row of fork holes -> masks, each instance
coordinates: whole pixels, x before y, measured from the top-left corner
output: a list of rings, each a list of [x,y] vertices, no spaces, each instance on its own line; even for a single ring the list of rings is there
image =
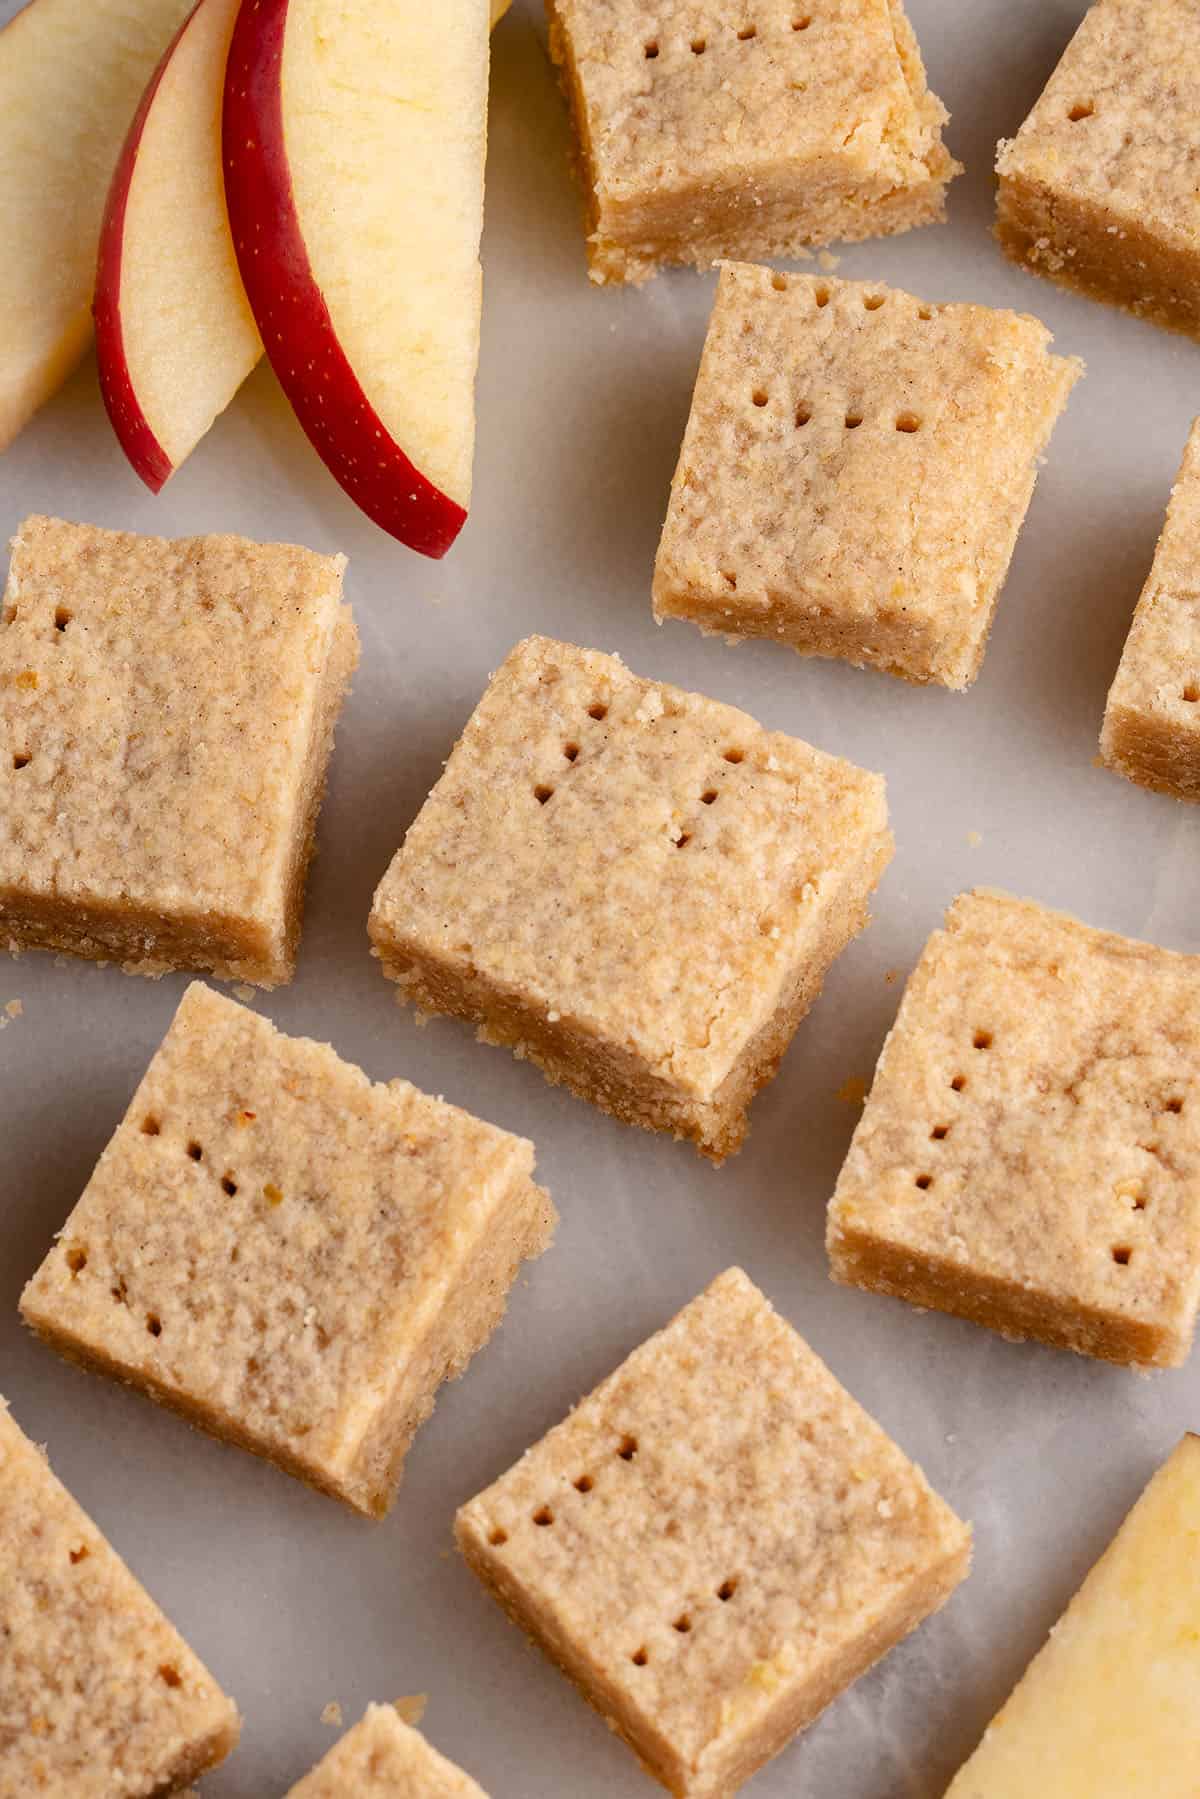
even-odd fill
[[[791,20],[791,31],[802,32],[808,30],[812,23],[812,15],[808,13],[796,13]],[[749,22],[738,29],[735,34],[737,42],[745,43],[754,41],[757,36],[757,26]],[[696,35],[690,41],[690,49],[694,55],[703,55],[709,47],[709,39],[703,35]],[[660,44],[658,39],[652,38],[644,43],[644,55],[647,60],[654,60],[660,55]]]
[[[66,607],[60,606],[55,609],[54,624],[57,632],[64,633],[71,622],[73,615]],[[17,771],[22,770],[30,765],[32,759],[31,752],[19,751],[13,754],[12,767]],[[17,614],[15,608],[7,614],[6,623],[16,623]]]
[[[1139,1182],[1133,1181],[1120,1184],[1116,1190],[1118,1198],[1127,1203],[1133,1212],[1146,1211],[1150,1202],[1148,1196]],[[1111,1253],[1114,1264],[1123,1267],[1129,1266],[1133,1258],[1133,1246],[1126,1243],[1118,1243],[1112,1247]],[[1180,1115],[1183,1109],[1183,1099],[1177,1095],[1167,1099],[1163,1109],[1165,1114]],[[1158,1155],[1158,1144],[1141,1145],[1153,1155]]]
[[[723,760],[734,765],[740,764],[744,759],[744,751],[734,745],[722,752]],[[701,803],[706,806],[714,805],[720,796],[716,788],[709,786],[700,795]],[[674,841],[676,848],[682,850],[692,841],[692,832],[682,832]],[[733,576],[733,585],[736,586],[736,576]]]
[[[919,415],[911,411],[906,410],[897,414],[894,421],[895,431],[912,435],[920,430],[923,422]],[[794,417],[795,427],[802,428],[810,422],[813,415],[810,407],[802,403],[797,407]],[[864,421],[864,414],[855,410],[846,412],[843,421],[846,430],[856,430]],[[766,390],[760,387],[752,391],[752,402],[756,408],[765,408],[770,400]]]
[[[161,1122],[155,1114],[149,1114],[143,1119],[141,1130],[143,1135],[156,1136],[161,1135]],[[227,1196],[234,1197],[239,1190],[238,1184],[231,1171],[227,1170],[221,1178],[220,1185]],[[191,1138],[186,1145],[186,1153],[193,1162],[201,1162],[204,1157],[204,1148],[198,1140]],[[264,1196],[275,1205],[283,1196],[272,1182],[264,1185]],[[244,1123],[254,1122],[256,1113],[244,1111],[239,1115]]]
[[[734,1596],[738,1588],[737,1577],[728,1577],[715,1590],[715,1597],[723,1603],[728,1603]],[[677,1616],[672,1622],[672,1628],[681,1635],[690,1634],[693,1628],[693,1620],[691,1614],[686,1611]],[[649,1664],[650,1656],[648,1648],[643,1644],[631,1654],[630,1659],[635,1667],[643,1668]]]
[[[81,1245],[67,1250],[66,1261],[73,1280],[77,1278],[88,1266],[88,1250]],[[161,1135],[161,1121],[155,1114],[148,1114],[143,1118],[141,1129],[142,1135],[155,1136]],[[160,1316],[153,1311],[146,1315],[146,1332],[156,1338],[162,1336],[163,1326]],[[231,1172],[227,1171],[222,1177],[220,1183],[222,1189],[230,1198],[238,1194],[238,1185]],[[203,1161],[203,1147],[196,1139],[190,1139],[185,1152],[193,1162]],[[122,1281],[112,1288],[112,1297],[117,1304],[127,1304],[126,1284]],[[264,1196],[273,1204],[279,1203],[283,1195],[269,1182],[264,1188]],[[247,1119],[253,1119],[253,1113],[245,1113]]]
[[[534,796],[541,805],[545,805],[554,795],[555,789],[553,785],[548,783],[539,783],[533,788]],[[587,716],[594,721],[601,722],[607,718],[609,709],[607,703],[596,701],[587,708]],[[581,746],[577,741],[570,740],[563,744],[562,753],[567,762],[573,764],[580,754]]]
[[[1119,1266],[1128,1266],[1132,1261],[1133,1247],[1123,1243],[1112,1246],[1112,1261]],[[985,1051],[991,1048],[994,1040],[991,1031],[977,1030],[973,1037],[973,1048],[978,1051]],[[930,1134],[930,1141],[944,1141],[951,1135],[952,1123],[946,1122],[933,1125]],[[1135,1211],[1146,1210],[1147,1199],[1140,1189],[1134,1188],[1127,1191],[1126,1195]],[[928,1172],[921,1172],[914,1179],[915,1188],[927,1192],[934,1184],[934,1176]],[[1164,1111],[1177,1116],[1183,1111],[1183,1100],[1178,1096],[1173,1096],[1165,1102]],[[963,1092],[968,1084],[967,1077],[960,1072],[951,1077],[950,1088],[957,1093]]]
[[[906,408],[895,417],[895,429],[902,433],[911,434],[921,430],[922,421],[919,415]],[[862,302],[864,310],[871,312],[881,309],[886,303],[887,295],[869,292],[864,294]],[[821,309],[830,303],[831,290],[823,284],[818,284],[813,291],[815,305]],[[796,408],[795,427],[801,428],[809,423],[812,417],[812,409],[803,403]],[[863,415],[854,409],[846,413],[843,423],[846,429],[855,429],[863,423]],[[752,391],[752,403],[759,408],[765,407],[770,400],[766,390],[760,387]],[[777,292],[788,291],[788,277],[777,272],[772,275],[772,286]],[[918,307],[918,318],[926,322],[933,318],[932,309],[923,304]]]
[[[626,1434],[616,1447],[615,1454],[621,1460],[632,1463],[638,1452],[638,1439]],[[553,1508],[544,1503],[532,1515],[532,1523],[539,1528],[551,1528],[556,1523]],[[739,1585],[735,1576],[724,1580],[716,1590],[716,1596],[723,1604],[732,1599]],[[595,1478],[585,1470],[572,1482],[575,1490],[585,1496],[594,1490]],[[673,1620],[673,1628],[680,1634],[689,1634],[693,1627],[691,1615],[685,1611]],[[501,1527],[496,1527],[489,1533],[489,1543],[494,1547],[501,1547],[508,1542],[508,1532]],[[630,1656],[636,1666],[648,1665],[649,1655],[644,1645]]]
[[[978,1029],[973,1033],[972,1046],[975,1051],[984,1052],[992,1047],[994,1039],[990,1030]],[[943,1142],[951,1135],[952,1122],[941,1122],[933,1125],[930,1132],[930,1141]],[[922,1172],[915,1177],[914,1185],[923,1192],[929,1190],[934,1185],[934,1176],[929,1172]],[[969,1086],[967,1076],[960,1071],[953,1076],[949,1084],[952,1092],[961,1093]]]
[[[543,782],[535,785],[533,791],[535,799],[543,806],[553,797],[555,790],[553,785]],[[732,746],[722,752],[724,761],[733,764],[740,764],[744,759],[744,751],[738,747]],[[573,764],[580,753],[580,745],[572,740],[563,745],[563,754],[566,760]],[[701,802],[706,805],[712,805],[719,797],[717,789],[710,787],[701,794]],[[608,707],[600,705],[589,708],[589,716],[602,720],[607,714]],[[690,835],[685,833],[676,842],[676,847],[683,848],[691,840]],[[725,576],[736,587],[736,576]]]
[[[872,312],[880,310],[887,302],[887,295],[869,291],[863,295],[862,304],[865,311]],[[832,297],[831,289],[822,281],[812,289],[815,307],[822,309],[828,305]],[[781,272],[773,272],[771,285],[776,292],[784,293],[789,290],[789,278]],[[933,307],[921,302],[916,310],[918,319],[924,322],[931,321],[934,315]]]
[[[66,631],[73,619],[73,614],[67,606],[60,605],[55,608],[53,623],[56,631],[62,633]],[[8,609],[3,618],[3,624],[8,625],[14,625],[18,619],[18,608],[14,606]]]
[[[626,1434],[621,1438],[614,1451],[615,1456],[628,1463],[632,1462],[638,1454],[639,1445],[636,1436]],[[532,1515],[532,1521],[537,1527],[546,1528],[553,1526],[555,1519],[552,1508],[548,1505],[542,1505]],[[592,1491],[595,1484],[594,1478],[589,1472],[583,1472],[574,1481],[575,1490],[585,1495]],[[492,1529],[488,1542],[494,1547],[502,1547],[508,1540],[508,1533],[502,1526]]]

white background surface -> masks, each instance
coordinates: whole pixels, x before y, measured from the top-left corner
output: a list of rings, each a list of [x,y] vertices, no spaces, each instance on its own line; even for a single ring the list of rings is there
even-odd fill
[[[476,503],[448,562],[431,566],[381,535],[355,511],[315,459],[264,369],[158,500],[126,468],[103,415],[90,360],[0,462],[4,535],[31,509],[167,535],[217,529],[344,551],[365,657],[340,727],[295,985],[256,1002],[284,1028],[326,1039],[378,1079],[400,1074],[532,1139],[564,1220],[555,1246],[517,1286],[505,1324],[418,1436],[393,1516],[371,1525],[243,1453],[208,1440],[132,1393],[63,1365],[18,1325],[17,1296],[76,1199],[172,1014],[185,979],[143,980],[38,956],[0,965],[0,1004],[19,996],[25,1013],[0,1034],[0,1388],[65,1480],[244,1710],[243,1747],[204,1786],[211,1799],[272,1799],[333,1742],[319,1712],[337,1697],[350,1723],[370,1699],[428,1691],[427,1734],[498,1799],[587,1799],[652,1792],[627,1751],[504,1619],[451,1549],[452,1513],[722,1268],[738,1260],[977,1529],[976,1570],[945,1611],[840,1701],[750,1787],[755,1799],[937,1799],[1155,1464],[1200,1414],[1197,1368],[1146,1379],[831,1285],[822,1244],[824,1207],[858,1113],[837,1090],[871,1071],[906,975],[947,902],[968,884],[998,884],[1163,945],[1200,951],[1195,894],[1200,818],[1093,767],[1103,703],[1200,389],[1200,349],[1010,269],[989,236],[994,141],[1016,130],[1084,9],[1079,0],[909,0],[933,82],[954,115],[947,140],[969,171],[951,188],[949,225],[853,248],[840,273],[1035,311],[1090,367],[1053,439],[978,684],[965,698],[750,643],[734,651],[680,623],[656,630],[648,613],[651,568],[712,294],[712,279],[681,271],[628,293],[588,285],[565,127],[535,0],[520,0],[495,37]],[[447,1019],[419,1030],[369,956],[364,926],[372,892],[496,662],[533,628],[622,653],[633,669],[712,694],[887,775],[899,852],[876,898],[874,926],[841,959],[772,1086],[756,1101],[747,1148],[718,1172],[687,1147],[618,1126]]]

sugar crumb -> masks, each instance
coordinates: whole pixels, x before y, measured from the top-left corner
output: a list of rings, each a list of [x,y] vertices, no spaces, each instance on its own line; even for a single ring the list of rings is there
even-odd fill
[[[968,847],[973,849],[979,847],[983,841],[982,835],[978,830],[972,829],[966,833],[966,840]]]
[[[819,253],[817,260],[822,271],[830,273],[837,269],[842,258],[826,249]]]
[[[415,1728],[423,1719],[428,1703],[428,1694],[420,1694],[402,1696],[393,1702],[394,1708],[402,1721]]]
[[[244,1004],[248,1004],[257,998],[257,990],[242,982],[233,988],[234,996]]]
[[[341,1704],[336,1700],[330,1700],[325,1706],[320,1714],[321,1722],[327,1726],[340,1727],[343,1722],[343,1714]]]

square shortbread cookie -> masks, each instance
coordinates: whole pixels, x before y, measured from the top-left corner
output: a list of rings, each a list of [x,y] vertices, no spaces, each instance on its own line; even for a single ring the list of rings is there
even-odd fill
[[[946,1799],[1164,1799],[1196,1799],[1200,1752],[1200,1436],[1187,1435],[1153,1477],[971,1757],[952,1784]]]
[[[480,1787],[463,1772],[435,1751],[418,1731],[401,1721],[393,1706],[371,1705],[357,1725],[350,1729],[309,1774],[291,1789],[286,1799],[488,1799]]]
[[[14,540],[8,588],[0,605],[0,946],[57,950],[121,963],[130,973],[192,967],[270,987],[291,978],[299,935],[304,885],[337,712],[359,649],[350,610],[341,600],[343,558],[225,536],[168,541],[37,517],[25,520]]]
[[[0,1792],[7,1799],[68,1799],[143,1799],[175,1791],[224,1759],[237,1744],[241,1724],[235,1707],[160,1611],[95,1525],[51,1472],[43,1453],[24,1436],[0,1399]]]
[[[281,1035],[268,1021],[195,982],[188,991],[123,1120],[53,1248],[21,1296],[21,1313],[38,1334],[70,1358],[125,1380],[214,1434],[251,1450],[369,1515],[381,1516],[394,1496],[404,1456],[443,1379],[459,1374],[496,1327],[521,1260],[541,1253],[556,1221],[548,1196],[532,1182],[533,1146],[399,1081],[379,1087],[323,1044]]]
[[[865,923],[867,900],[892,853],[883,781],[712,700],[634,676],[617,658],[541,638],[521,642],[497,672],[375,895],[369,933],[386,972],[420,1008],[473,1019],[486,1041],[511,1045],[559,1082],[628,1122],[688,1137],[717,1161],[741,1145],[749,1100],[768,1081],[835,956]]]
[[[1108,766],[1138,784],[1190,801],[1200,800],[1200,418],[1193,423],[1148,578],[1140,596],[1120,664],[1108,696],[1100,744],[1101,758]]]
[[[1049,332],[1034,318],[973,305],[932,305],[880,284],[838,281],[733,264],[721,272],[652,584],[656,618],[681,617],[729,638],[766,636],[807,654],[839,657],[917,681],[964,689],[978,674],[997,599],[1034,486],[1038,460],[1082,364],[1048,354]]]
[[[1029,1337],[1122,1364],[1177,1365],[1188,1355],[1200,1293],[1200,960],[1094,929],[1028,901],[982,890],[958,897],[928,944],[909,982],[830,1206],[828,1240],[834,1278],[964,1317],[1015,1338]]]
[[[999,143],[997,236],[1007,256],[1028,270],[1178,331],[1200,337],[1200,240],[1197,236],[1197,193],[1200,176],[1200,0],[1098,0],[1087,13],[1016,139]]]
[[[469,1564],[510,1614],[564,1670],[669,1792],[694,1799],[730,1794],[858,1676],[942,1603],[967,1572],[971,1535],[907,1457],[864,1412],[740,1270],[733,1268],[647,1342],[507,1473],[457,1514],[457,1539]]]
[[[589,268],[593,281],[641,281],[667,263],[711,264],[722,256],[803,257],[806,246],[892,233],[943,219],[946,183],[962,170],[940,142],[946,111],[929,89],[916,40],[899,0],[823,0],[812,6],[789,0],[702,0],[701,5],[668,0],[648,9],[640,0],[547,0],[551,47],[571,107],[586,201]]]

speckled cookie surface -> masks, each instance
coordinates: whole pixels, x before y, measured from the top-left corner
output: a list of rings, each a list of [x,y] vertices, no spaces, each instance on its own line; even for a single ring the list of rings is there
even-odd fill
[[[672,1792],[689,1795],[731,1792],[766,1756],[942,1599],[966,1570],[970,1534],[901,1451],[864,1412],[740,1270],[728,1271],[626,1362],[508,1472],[458,1514],[457,1532],[465,1555],[522,1626],[557,1658]]]
[[[1007,254],[1026,268],[1176,330],[1200,336],[1200,221],[1196,198],[1200,180],[1200,3],[1196,0],[1096,0],[1084,17],[1036,104],[1013,139],[999,142],[997,235]]]
[[[370,1513],[381,1513],[392,1499],[404,1450],[445,1375],[458,1372],[496,1323],[520,1258],[546,1246],[554,1209],[532,1181],[533,1146],[403,1082],[378,1086],[324,1045],[279,1034],[268,1021],[197,983],[191,986],[133,1101],[56,1243],[21,1297],[25,1320],[64,1352],[131,1381],[207,1426]]]
[[[1095,0],[1014,140],[1001,145],[998,167],[1001,178],[1043,182],[1068,194],[1084,197],[1134,222],[1149,216],[1156,228],[1177,235],[1200,250],[1200,224],[1196,202],[1200,151],[1200,6],[1196,0]],[[1113,243],[1114,258],[1122,254],[1119,242]]]
[[[1049,353],[1050,333],[1034,317],[973,305],[935,305],[885,285],[775,272],[751,265],[726,265],[721,274],[653,576],[656,616],[688,618],[712,633],[773,638],[803,652],[843,657],[915,680],[963,688],[979,669],[998,593],[1033,489],[1037,460],[1082,365]]]
[[[837,1277],[964,1315],[1013,1335],[1028,1335],[1117,1361],[1176,1364],[1188,1354],[1200,1293],[1200,960],[1096,930],[1030,902],[983,891],[958,898],[911,976],[829,1210],[829,1248]]]
[[[237,1742],[240,1724],[236,1709],[92,1522],[52,1473],[42,1452],[24,1435],[0,1399],[0,1794],[5,1799],[69,1799],[141,1799],[176,1790],[226,1757]]]
[[[312,1771],[291,1789],[287,1799],[487,1799],[479,1785],[433,1749],[419,1732],[400,1720],[393,1706],[370,1705],[362,1719],[344,1735]]]
[[[918,47],[900,0],[826,0],[812,7],[767,0],[751,12],[733,0],[708,0],[701,6],[670,0],[649,10],[637,0],[549,0],[550,42],[572,104],[589,213],[589,263],[595,280],[641,280],[661,262],[709,263],[723,255],[795,255],[809,244],[896,231],[942,217],[945,184],[960,170],[940,141],[946,111],[928,88]]]
[[[226,536],[169,541],[34,516],[19,527],[0,615],[0,941],[15,947],[67,948],[160,971],[169,966],[201,967],[270,985],[289,977],[295,952],[303,878],[337,707],[357,654],[357,636],[341,594],[344,558]]]
[[[481,990],[484,1020],[511,998],[549,1039],[575,1033],[569,1055],[621,1057],[643,1081],[671,1094],[710,1102],[756,1034],[770,1025],[797,970],[827,964],[826,928],[850,907],[857,929],[866,897],[891,852],[882,779],[758,723],[732,707],[633,675],[617,658],[539,637],[521,643],[497,672],[375,895],[370,934],[389,971],[429,1009],[456,1009],[454,990]],[[452,1002],[438,1005],[431,979],[443,980]]]
[[[1193,422],[1149,575],[1139,599],[1117,672],[1109,693],[1100,748],[1105,763],[1136,782],[1183,799],[1200,800],[1200,422]]]

